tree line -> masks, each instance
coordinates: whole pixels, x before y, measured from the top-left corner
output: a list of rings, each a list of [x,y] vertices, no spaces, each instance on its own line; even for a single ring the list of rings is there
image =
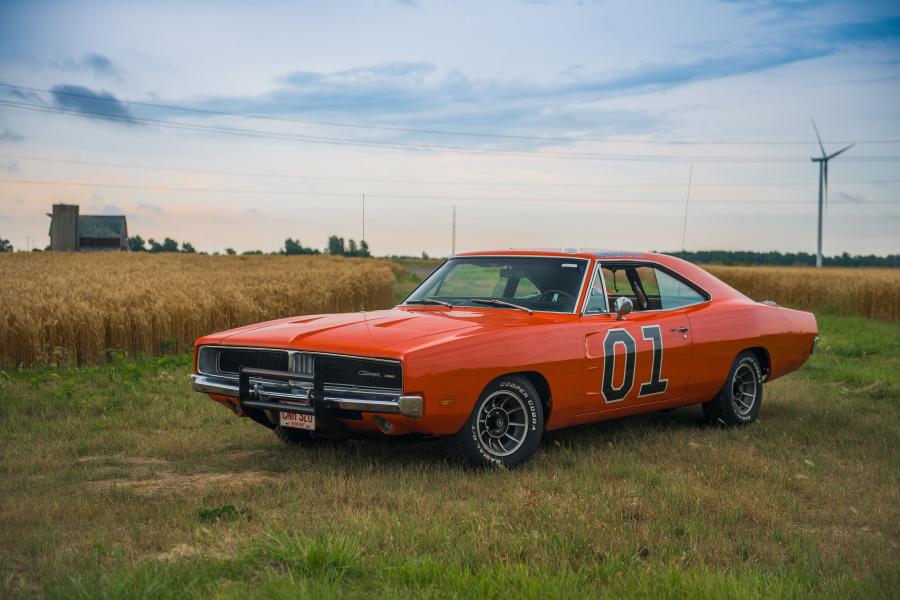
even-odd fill
[[[803,252],[796,253],[714,250],[705,251],[669,252],[667,253],[698,264],[745,265],[800,266],[815,266],[815,255]],[[280,250],[268,253],[258,250],[249,250],[240,253],[244,255],[312,255],[325,254],[356,257],[372,257],[369,247],[365,240],[358,243],[353,239],[346,240],[336,235],[329,236],[327,247],[322,250],[304,246],[299,239],[287,238]],[[900,268],[900,255],[894,254],[884,256],[870,255],[853,255],[846,252],[839,255],[822,257],[824,266],[849,267],[883,267]],[[198,253],[190,242],[179,242],[167,237],[160,242],[152,238],[145,240],[139,236],[134,236],[127,239],[128,249],[135,252],[164,253]],[[11,252],[15,249],[9,240],[0,238],[0,252]],[[223,254],[232,255],[238,254],[233,248],[226,248]],[[423,253],[422,258],[428,258],[427,254]],[[37,247],[32,251],[41,251]]]
[[[184,242],[179,246],[179,242],[167,237],[161,243],[151,238],[145,242],[141,236],[128,237],[127,243],[129,250],[135,252],[140,252],[145,251],[151,253],[171,253],[175,252],[190,253],[196,253],[195,249],[190,242]]]
[[[353,239],[346,240],[342,237],[333,235],[329,237],[327,248],[323,252],[315,248],[303,246],[299,239],[287,238],[280,250],[268,254],[273,255],[317,255],[325,253],[332,255],[356,257],[371,257],[369,246],[365,240],[358,243]],[[198,253],[189,241],[179,244],[176,240],[166,237],[161,243],[151,238],[146,241],[140,236],[128,237],[127,243],[129,250],[133,252],[166,253]],[[243,255],[260,255],[267,254],[261,250],[249,250],[241,253]],[[232,248],[225,248],[224,255],[235,255],[238,253]]]
[[[815,255],[803,252],[796,253],[741,251],[710,250],[706,251],[670,252],[666,253],[684,259],[693,263],[704,264],[739,265],[803,266],[815,266],[816,260]],[[853,255],[846,252],[839,255],[823,257],[823,266],[848,267],[900,267],[900,255],[894,254],[885,256],[869,255]]]

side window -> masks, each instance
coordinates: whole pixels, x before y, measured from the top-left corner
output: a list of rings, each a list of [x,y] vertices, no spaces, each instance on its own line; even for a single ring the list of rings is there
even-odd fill
[[[705,301],[705,297],[690,285],[660,269],[646,264],[627,263],[619,264],[612,263],[603,266],[603,272],[609,303],[609,310],[613,311],[614,302],[620,297],[628,297],[632,302],[634,311],[655,310],[669,310],[691,305]]]
[[[658,269],[654,269],[658,286],[658,293],[663,309],[672,309],[703,302],[706,298],[687,284],[677,279]]]
[[[593,279],[589,293],[585,310],[585,313],[603,313],[607,312],[607,307],[605,303],[605,297],[602,280],[599,271]]]

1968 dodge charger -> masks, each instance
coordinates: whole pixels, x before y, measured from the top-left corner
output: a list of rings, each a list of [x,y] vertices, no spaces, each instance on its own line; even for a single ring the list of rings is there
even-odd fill
[[[763,401],[763,384],[803,366],[815,348],[818,328],[813,314],[753,301],[695,265],[667,255],[640,252],[519,250],[460,254],[444,262],[395,309],[358,313],[298,316],[243,327],[202,337],[196,343],[192,386],[235,412],[273,430],[284,443],[307,443],[323,437],[386,436],[445,437],[451,457],[472,465],[520,465],[536,451],[545,430],[699,403],[710,420],[733,426],[754,422]]]

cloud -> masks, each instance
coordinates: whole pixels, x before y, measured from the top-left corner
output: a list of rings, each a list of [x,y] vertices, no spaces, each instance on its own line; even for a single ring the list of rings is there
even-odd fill
[[[900,37],[900,18],[885,18],[881,19],[840,24],[829,28],[825,37],[837,43],[856,44],[866,44],[874,42],[882,42],[897,41]]]
[[[19,166],[16,162],[10,160],[0,164],[0,169],[8,173],[17,175],[21,173],[21,170]]]
[[[71,72],[90,72],[99,77],[105,77],[121,81],[121,70],[113,63],[111,59],[102,54],[92,52],[77,60],[72,58],[68,58],[51,62],[52,65],[61,70]]]
[[[0,130],[0,142],[20,142],[24,140],[24,136],[21,135],[5,127]]]
[[[747,48],[731,42],[696,48],[697,56],[689,60],[648,63],[617,72],[591,73],[583,69],[569,69],[552,81],[531,81],[498,79],[474,80],[456,70],[446,71],[429,62],[391,62],[326,72],[298,70],[281,77],[275,90],[257,96],[201,98],[200,107],[227,112],[272,115],[297,115],[315,120],[375,121],[380,124],[419,129],[518,132],[529,135],[604,135],[647,132],[659,127],[662,116],[630,110],[603,111],[596,103],[612,98],[664,91],[691,84],[752,74],[796,63],[831,56],[853,46],[892,41],[900,37],[900,18],[885,18],[823,26],[806,27],[802,30],[779,27],[761,43]],[[732,4],[783,11],[809,11],[821,4],[818,0],[774,0],[762,3],[730,0]],[[375,129],[370,135],[382,140],[403,140],[408,134]],[[415,138],[421,141],[434,141],[420,131]],[[353,137],[367,134],[356,129]],[[440,141],[452,139],[441,135]]]
[[[152,203],[144,202],[140,202],[135,206],[140,210],[158,215],[162,215],[164,212],[162,208],[158,205]]]
[[[541,81],[517,79],[474,79],[456,70],[443,70],[431,62],[403,61],[366,65],[331,71],[294,70],[277,79],[274,90],[253,96],[218,96],[171,103],[231,113],[288,116],[324,121],[341,121],[387,125],[388,129],[345,129],[338,135],[355,139],[402,142],[415,138],[418,143],[444,143],[493,144],[491,138],[453,137],[439,133],[390,131],[390,126],[423,130],[517,133],[527,136],[602,136],[652,133],[662,130],[668,114],[631,109],[605,109],[600,103],[607,99],[662,92],[687,85],[757,73],[800,62],[832,56],[849,47],[894,40],[900,37],[900,19],[889,18],[796,29],[778,27],[760,44],[748,47],[730,42],[695,47],[694,58],[647,63],[619,71],[593,73],[585,69],[568,69],[554,78]],[[109,92],[95,92],[82,86],[60,85],[54,88],[55,104],[87,115],[134,123],[130,109]],[[752,4],[742,0],[727,0],[734,5],[806,12],[819,3],[811,0],[778,0]],[[116,69],[104,55],[92,53],[82,62],[101,72]],[[523,140],[503,145],[509,149],[531,148],[544,142]],[[169,118],[170,112],[159,111],[160,118]]]
[[[115,78],[119,78],[119,71],[108,57],[97,53],[90,53],[83,59],[82,64],[98,75],[114,77]]]
[[[205,98],[198,103],[201,108],[245,114],[296,115],[315,120],[372,121],[406,128],[438,130],[512,132],[533,136],[574,135],[600,136],[645,133],[658,129],[664,116],[629,109],[603,109],[597,102],[616,97],[663,91],[688,84],[743,75],[832,54],[836,50],[825,46],[802,47],[769,45],[765,50],[712,54],[689,61],[647,64],[617,73],[593,73],[571,69],[553,81],[504,80],[500,79],[474,80],[455,70],[443,71],[430,62],[392,62],[327,72],[298,70],[281,77],[275,90],[258,96]],[[395,131],[357,129],[343,134],[387,141],[403,141],[411,135]],[[420,132],[413,135],[419,142],[454,141],[450,136]],[[533,147],[540,142],[521,140],[516,148]],[[465,137],[466,143],[491,142]]]
[[[121,122],[133,123],[134,119],[125,105],[109,92],[95,92],[83,86],[62,84],[52,87],[53,100],[58,107],[77,112],[90,116]]]
[[[0,95],[4,95],[17,100],[23,100],[38,103],[42,103],[42,99],[37,93],[27,90],[22,90],[11,87],[2,86],[0,89]]]
[[[722,0],[723,3],[734,5],[740,7],[743,12],[750,13],[757,13],[770,12],[777,13],[781,16],[792,16],[809,13],[810,11],[821,8],[828,3],[828,0]]]

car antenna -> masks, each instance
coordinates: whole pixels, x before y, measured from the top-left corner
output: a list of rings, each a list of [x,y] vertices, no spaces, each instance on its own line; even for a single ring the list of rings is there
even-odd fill
[[[686,229],[688,214],[689,202],[691,190],[692,178],[693,165],[691,164],[690,166],[686,200],[684,214],[683,228],[682,235],[681,254],[681,258],[684,258],[685,250],[685,243]]]

